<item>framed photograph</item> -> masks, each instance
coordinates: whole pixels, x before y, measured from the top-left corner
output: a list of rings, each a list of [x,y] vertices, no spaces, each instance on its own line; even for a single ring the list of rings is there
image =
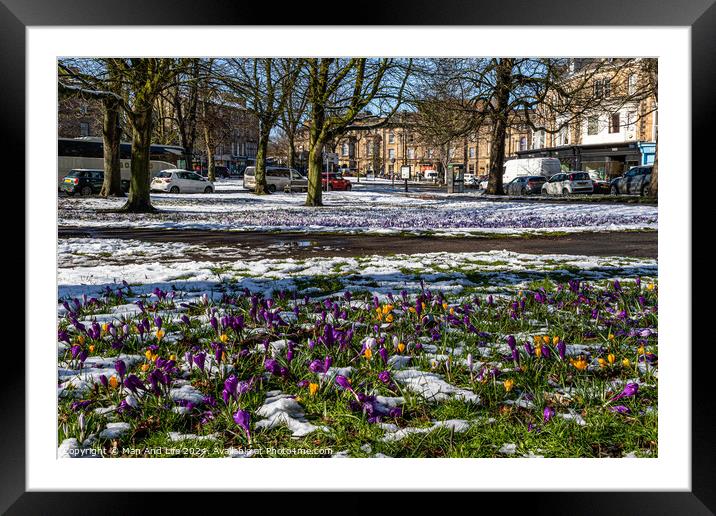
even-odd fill
[[[531,510],[711,514],[714,510],[714,453],[707,417],[714,404],[707,385],[709,359],[693,342],[702,304],[692,303],[692,193],[692,169],[704,161],[714,104],[716,7],[708,0],[680,5],[567,2],[528,6],[512,2],[481,6],[392,3],[377,26],[367,10],[358,10],[352,25],[300,25],[295,12],[217,2],[200,8],[186,1],[115,9],[108,3],[3,0],[0,10],[4,93],[0,98],[8,148],[25,169],[26,263],[25,360],[6,366],[3,512],[82,512],[111,502],[116,512],[134,511],[136,491],[458,491],[505,498],[502,492],[528,492],[513,499]],[[249,18],[271,20],[270,26],[245,25]],[[108,491],[133,492],[121,500]],[[460,188],[446,184],[458,173]],[[168,496],[170,506],[187,500]]]

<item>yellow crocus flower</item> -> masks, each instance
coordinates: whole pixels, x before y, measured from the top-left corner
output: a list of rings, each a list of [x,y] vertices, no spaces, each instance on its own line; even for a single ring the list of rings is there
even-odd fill
[[[405,351],[406,347],[404,343],[400,342],[397,347],[397,349],[399,353],[403,353]]]
[[[144,363],[141,368],[142,371],[145,372],[149,370],[150,366],[148,363]]]
[[[85,336],[83,335],[78,335],[77,338],[77,342],[81,345],[83,345],[85,342]]]
[[[614,334],[610,333],[608,335],[608,340],[613,341],[615,338]]]
[[[622,365],[625,367],[630,367],[630,360],[628,358],[624,358],[622,361]]]
[[[514,386],[514,380],[512,379],[508,379],[503,382],[503,386],[506,391],[507,392],[511,391]]]
[[[366,348],[364,352],[364,357],[369,360],[371,359],[372,355],[372,351],[370,348]]]
[[[309,386],[309,392],[311,396],[313,396],[317,393],[319,389],[319,385],[316,383],[310,383]]]
[[[147,350],[145,353],[145,357],[149,360],[151,360],[152,354],[151,350]]]
[[[90,353],[94,352],[95,348],[95,346],[94,345],[90,345],[89,348],[88,347]]]
[[[156,336],[158,340],[161,340],[165,334],[164,330],[160,329],[156,331]]]
[[[116,389],[119,383],[117,377],[113,375],[113,376],[110,377],[109,382],[110,387],[114,389],[115,387]]]
[[[615,355],[611,353],[607,355],[607,361],[608,361],[610,365],[615,363],[616,359]]]
[[[639,355],[643,355],[645,352],[645,348],[643,344],[642,345],[641,344],[637,350],[637,351]]]
[[[588,365],[587,361],[584,357],[580,357],[580,358],[576,360],[574,359],[570,359],[570,363],[577,369],[581,371],[585,370],[586,369]]]
[[[392,314],[388,314],[385,319],[387,323],[389,323],[393,322],[394,318]]]
[[[607,361],[603,358],[601,358],[601,357],[597,359],[600,366],[601,367],[605,367],[607,365]]]
[[[219,338],[222,343],[226,343],[228,340],[228,335],[224,333],[222,333]]]
[[[535,348],[534,350],[535,354],[538,358],[542,356],[542,345],[541,343],[537,343],[535,344]]]
[[[447,310],[448,306],[448,303],[447,302],[443,302],[442,306],[444,310]]]

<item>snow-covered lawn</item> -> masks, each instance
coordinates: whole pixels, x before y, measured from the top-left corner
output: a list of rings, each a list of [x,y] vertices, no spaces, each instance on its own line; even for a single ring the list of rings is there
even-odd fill
[[[475,253],[431,253],[404,255],[351,257],[337,257],[234,259],[219,261],[197,261],[190,258],[191,254],[201,255],[211,252],[203,246],[180,243],[153,243],[134,240],[71,238],[59,240],[58,259],[58,285],[60,297],[99,293],[105,286],[121,284],[123,280],[138,287],[140,291],[150,292],[157,286],[164,289],[176,287],[194,290],[209,290],[224,282],[236,282],[240,287],[269,294],[272,290],[289,289],[309,283],[317,278],[329,278],[343,288],[351,290],[369,290],[377,294],[403,290],[416,291],[420,289],[420,280],[428,282],[432,289],[457,292],[466,287],[498,288],[506,285],[515,286],[548,277],[572,275],[590,279],[602,279],[657,275],[657,260],[622,257],[598,257],[559,255],[533,255],[502,251]]]
[[[152,194],[153,205],[162,211],[149,215],[140,215],[96,212],[120,207],[124,201],[113,199],[60,197],[58,204],[58,222],[60,226],[168,228],[247,231],[275,230],[389,234],[394,233],[430,233],[446,235],[506,234],[553,232],[641,230],[657,228],[657,207],[645,205],[511,201],[498,201],[482,199],[456,200],[448,196],[416,193],[408,196],[386,190],[364,190],[357,188],[350,192],[324,192],[324,208],[311,208],[304,206],[305,194],[278,193],[266,196],[256,196],[244,191],[237,180],[217,184],[217,192],[213,194]]]

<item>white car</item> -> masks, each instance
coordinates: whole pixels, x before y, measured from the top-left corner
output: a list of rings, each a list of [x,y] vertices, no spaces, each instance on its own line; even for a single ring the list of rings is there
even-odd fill
[[[150,190],[153,191],[173,193],[214,193],[214,186],[212,182],[196,173],[191,171],[178,169],[167,169],[159,172],[153,179],[150,185]]]
[[[553,175],[542,187],[542,194],[553,195],[568,195],[572,194],[585,193],[589,194],[593,193],[594,185],[587,172],[579,171],[571,171]]]
[[[467,186],[476,186],[477,184],[477,179],[475,174],[473,173],[465,173],[463,177],[464,179],[464,185]]]

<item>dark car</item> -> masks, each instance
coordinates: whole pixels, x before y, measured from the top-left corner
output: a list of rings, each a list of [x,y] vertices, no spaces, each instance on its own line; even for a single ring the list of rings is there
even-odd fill
[[[104,179],[104,171],[91,169],[73,169],[63,179],[60,185],[59,190],[66,193],[71,196],[78,194],[84,196],[100,193]],[[129,180],[121,180],[121,189],[126,193],[129,189]]]
[[[220,178],[230,178],[231,175],[227,167],[223,166],[215,166],[215,178],[219,179]],[[202,169],[200,173],[202,177],[208,177],[208,169]]]
[[[322,188],[327,188],[327,190],[340,190],[351,191],[352,185],[350,181],[342,177],[342,175],[335,173],[322,174]]]
[[[542,185],[548,180],[543,176],[520,176],[515,178],[504,187],[506,195],[520,195],[537,194],[541,193]]]
[[[613,195],[624,194],[636,194],[644,196],[650,194],[650,186],[652,165],[646,165],[633,167],[623,176],[613,179],[610,184],[610,190]]]

